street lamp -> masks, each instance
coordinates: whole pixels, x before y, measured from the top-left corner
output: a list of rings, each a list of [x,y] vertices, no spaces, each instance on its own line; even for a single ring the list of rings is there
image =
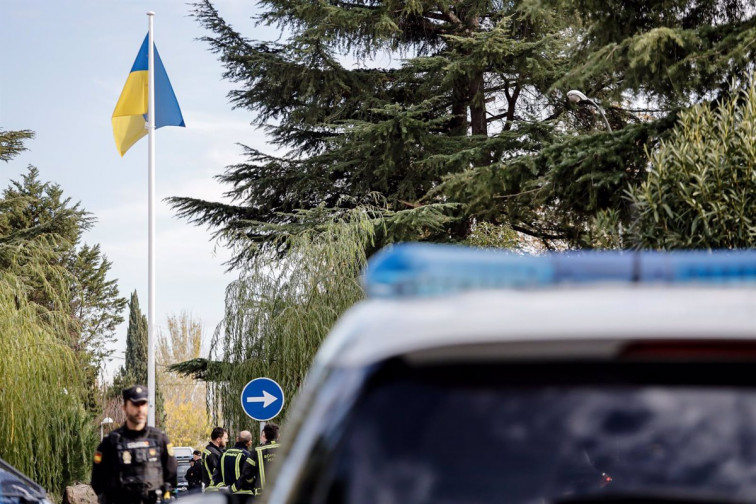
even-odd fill
[[[113,419],[109,417],[105,417],[101,422],[100,425],[101,441],[103,440],[104,436],[104,431],[103,429],[104,425],[109,424],[107,425],[114,423]]]
[[[605,122],[607,127],[610,132],[612,132],[612,129],[608,121],[602,108],[598,104],[598,103],[588,97],[580,91],[576,90],[571,90],[567,92],[567,96],[570,101],[577,104],[583,102],[587,102],[591,104],[597,108]]]

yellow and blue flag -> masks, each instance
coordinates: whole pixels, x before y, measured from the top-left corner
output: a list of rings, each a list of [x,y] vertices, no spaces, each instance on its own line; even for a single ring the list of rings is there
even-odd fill
[[[145,124],[147,120],[148,106],[148,34],[145,38],[119,98],[112,116],[112,123],[114,136],[118,150],[121,156],[136,142],[148,133]],[[156,47],[154,47],[155,125],[156,129],[165,126],[185,126],[179,105]]]

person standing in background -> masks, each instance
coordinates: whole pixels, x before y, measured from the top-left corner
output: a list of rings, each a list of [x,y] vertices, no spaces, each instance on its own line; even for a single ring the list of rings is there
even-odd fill
[[[275,458],[278,447],[279,430],[279,426],[273,423],[266,423],[260,436],[260,446],[255,447],[256,475],[254,482],[254,487],[255,495],[260,495],[266,483],[266,468],[269,469]]]
[[[202,483],[205,491],[213,491],[213,475],[219,463],[221,457],[228,441],[228,432],[221,427],[215,427],[211,433],[211,440],[202,452],[201,459],[201,463],[202,469],[201,473],[202,477]]]
[[[166,434],[156,428],[147,426],[148,404],[148,389],[141,384],[122,390],[124,412],[126,417],[125,425],[111,432],[98,446],[94,455],[91,481],[93,489],[98,496],[100,504],[154,504],[160,499],[166,500],[170,498],[170,493],[177,485],[177,463],[173,453],[173,447]]]
[[[198,450],[194,450],[192,461],[191,459],[189,469],[186,471],[185,478],[187,482],[187,488],[189,494],[202,492],[202,471],[201,452]]]

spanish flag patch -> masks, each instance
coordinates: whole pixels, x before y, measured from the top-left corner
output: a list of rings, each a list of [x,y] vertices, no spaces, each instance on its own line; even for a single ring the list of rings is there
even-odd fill
[[[97,464],[101,463],[102,459],[102,453],[98,451],[96,451],[94,455],[94,463]]]

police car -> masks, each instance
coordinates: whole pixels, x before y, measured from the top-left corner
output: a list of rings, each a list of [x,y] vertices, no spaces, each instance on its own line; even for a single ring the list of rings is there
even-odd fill
[[[47,496],[45,489],[12,466],[0,458],[0,504],[51,504]]]
[[[756,252],[594,252],[528,256],[447,246],[406,244],[378,253],[370,262],[364,277],[368,299],[347,312],[323,344],[288,421],[281,462],[266,501],[274,503],[439,503],[688,502],[756,502]]]

